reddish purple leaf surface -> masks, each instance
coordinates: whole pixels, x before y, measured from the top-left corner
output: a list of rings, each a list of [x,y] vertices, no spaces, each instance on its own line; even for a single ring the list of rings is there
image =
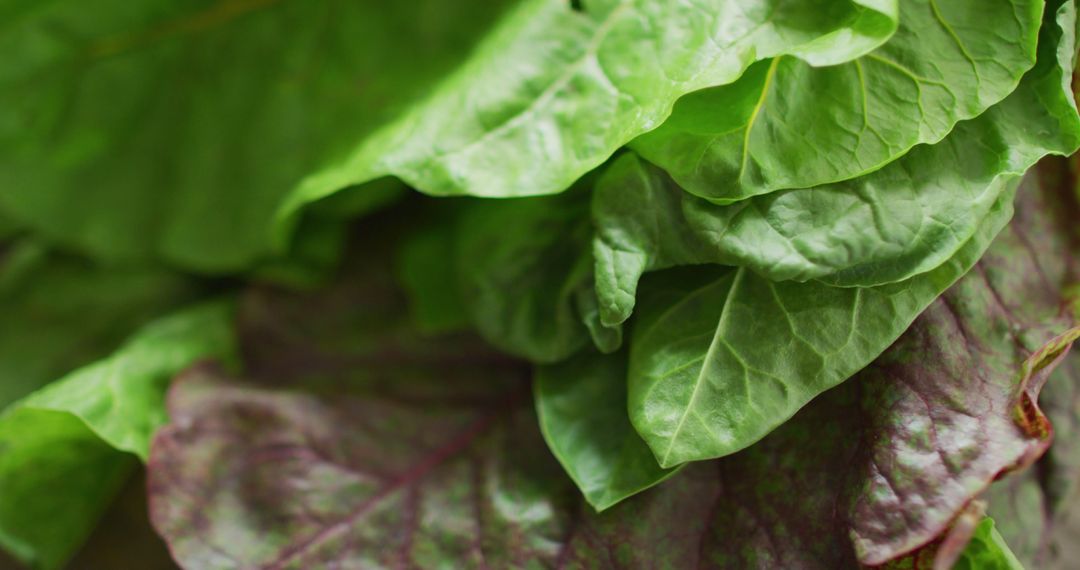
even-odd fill
[[[1022,191],[1017,219],[977,268],[931,307],[905,336],[870,368],[815,401],[757,445],[731,457],[689,466],[680,475],[599,515],[588,509],[547,451],[536,428],[522,368],[464,338],[422,340],[409,331],[393,289],[373,266],[324,293],[302,296],[255,290],[243,305],[247,379],[232,379],[210,364],[194,368],[177,381],[169,398],[172,423],[155,438],[150,465],[151,518],[181,564],[189,568],[493,568],[516,567],[621,568],[848,568],[890,561],[941,544],[956,519],[996,477],[1039,458],[1051,437],[1036,406],[1023,406],[1025,394],[1032,400],[1067,345],[1030,358],[1074,324],[1060,291],[1072,278],[1061,224],[1076,212],[1049,206],[1050,194],[1030,184]],[[947,539],[943,551],[956,549]]]

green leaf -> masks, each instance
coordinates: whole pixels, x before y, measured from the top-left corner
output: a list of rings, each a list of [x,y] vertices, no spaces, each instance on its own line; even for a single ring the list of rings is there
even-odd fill
[[[898,31],[882,47],[856,60],[837,66],[816,67],[794,57],[779,57],[756,64],[736,83],[691,94],[678,102],[672,115],[663,125],[633,142],[631,146],[647,159],[665,169],[687,191],[723,204],[782,189],[810,187],[849,179],[881,168],[918,144],[939,142],[959,121],[975,117],[1013,91],[1023,73],[1033,65],[1043,4],[1042,0],[911,0],[901,5]]]
[[[151,434],[168,419],[164,407],[164,392],[172,376],[195,360],[208,357],[228,358],[235,351],[231,325],[232,303],[216,302],[194,307],[149,324],[110,357],[80,369],[13,404],[0,417],[0,520],[0,544],[26,563],[45,569],[59,568],[86,537],[135,463],[134,458],[146,458]]]
[[[457,272],[455,233],[453,225],[450,221],[428,222],[428,225],[421,226],[403,242],[397,254],[398,278],[409,297],[409,307],[413,323],[420,331],[431,334],[444,333],[468,328],[471,322],[470,315],[458,286],[460,278]]]
[[[4,324],[0,329],[0,409],[71,370],[107,355],[140,325],[168,310],[191,299],[199,293],[200,287],[192,280],[162,270],[96,264],[85,260],[49,251],[36,241],[14,242],[6,252],[0,254],[0,311]]]
[[[954,570],[1024,570],[1024,567],[1012,552],[1004,539],[996,529],[992,518],[986,517],[979,523],[971,540],[953,567]]]
[[[347,187],[392,174],[424,192],[438,195],[521,196],[557,193],[603,162],[628,141],[664,122],[677,98],[702,88],[731,83],[754,61],[787,53],[816,65],[835,64],[857,57],[879,46],[896,30],[896,0],[809,1],[748,0],[699,3],[658,3],[647,0],[592,0],[576,11],[564,0],[525,0],[482,42],[467,63],[440,85],[428,99],[372,137],[359,143],[347,158],[307,178],[280,212],[287,219],[302,205]]]
[[[603,511],[628,497],[659,483],[674,474],[678,469],[660,469],[646,444],[634,430],[626,414],[626,354],[601,355],[586,351],[563,363],[538,367],[534,386],[536,406],[541,429],[549,448],[581,490],[588,502],[598,511]]]
[[[589,194],[579,188],[557,196],[499,201],[477,201],[468,205],[458,223],[457,274],[462,281],[461,290],[474,324],[485,339],[502,350],[541,363],[557,362],[568,357],[589,342],[589,332],[575,303],[580,291],[589,291],[591,262],[588,249],[591,233],[588,217]]]
[[[218,272],[242,269],[268,256],[273,217],[282,200],[302,178],[402,111],[459,61],[506,4],[495,0],[424,0],[409,3],[308,1],[194,0],[188,2],[101,0],[90,14],[79,0],[4,3],[0,47],[7,55],[0,63],[0,212],[60,243],[109,259],[162,259],[194,270]],[[360,206],[378,205],[379,198]]]
[[[998,198],[1037,160],[1047,154],[1070,154],[1080,146],[1080,118],[1066,81],[1071,77],[1073,37],[1061,31],[1073,29],[1073,4],[1063,6],[1058,22],[1044,27],[1037,64],[1009,97],[976,119],[962,123],[940,144],[920,146],[894,163],[871,174],[844,183],[776,192],[722,207],[683,192],[665,173],[630,155],[621,157],[599,180],[594,201],[596,281],[603,322],[610,326],[627,320],[633,309],[637,282],[644,271],[700,262],[744,266],[772,280],[817,280],[837,286],[871,286],[901,281],[936,268],[967,242]]]
[[[973,265],[1012,214],[1012,193],[1005,194],[975,236],[949,262],[930,272],[901,283],[869,288],[837,288],[818,283],[772,282],[744,268],[712,270],[688,276],[684,273],[661,275],[652,291],[643,290],[638,319],[632,335],[629,377],[629,406],[631,421],[664,467],[731,454],[754,443],[790,417],[814,397],[860,370],[887,348],[930,303]]]

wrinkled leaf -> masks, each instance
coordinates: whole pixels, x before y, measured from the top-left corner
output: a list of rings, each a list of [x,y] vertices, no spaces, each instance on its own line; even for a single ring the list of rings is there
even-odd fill
[[[643,290],[641,305],[632,336],[629,378],[629,409],[632,422],[664,467],[727,455],[752,444],[786,420],[815,396],[847,379],[883,352],[932,301],[973,265],[1011,215],[1011,192],[992,212],[977,235],[950,261],[933,271],[901,283],[870,288],[837,288],[818,283],[772,282],[744,269],[672,273],[658,279],[653,290]]]
[[[615,163],[598,183],[593,212],[597,233],[595,244],[597,292],[604,322],[611,326],[628,318],[633,308],[637,282],[644,271],[691,263],[720,263],[747,267],[772,280],[818,280],[838,286],[870,286],[899,281],[932,270],[952,255],[973,235],[987,212],[1017,177],[1045,154],[1071,154],[1080,144],[1080,123],[1070,90],[1062,88],[1073,67],[1071,34],[1061,34],[1074,26],[1074,5],[1068,2],[1047,24],[1040,47],[1040,61],[1011,96],[976,119],[962,123],[940,144],[918,147],[903,158],[875,173],[844,183],[775,193],[722,207],[684,193],[664,172],[628,154]]]
[[[718,202],[731,202],[781,189],[804,188],[849,179],[883,167],[919,143],[937,143],[961,120],[973,118],[1011,93],[1023,73],[1033,65],[1043,2],[1028,0],[920,0],[901,3],[899,28],[886,44],[869,54],[843,65],[816,68],[796,58],[780,57],[754,65],[734,84],[694,93],[678,102],[671,116],[660,128],[637,139],[631,146],[649,160],[667,170],[682,187],[695,194]]]
[[[818,66],[839,63],[873,50],[896,30],[896,0],[846,0],[841,2],[752,0],[660,4],[643,0],[597,0],[584,2],[578,11],[563,0],[525,0],[481,43],[468,62],[439,86],[427,100],[354,149],[346,159],[308,178],[291,198],[282,215],[290,215],[294,208],[347,187],[392,173],[424,192],[441,195],[525,196],[560,192],[636,136],[661,124],[678,97],[705,87],[732,83],[752,61],[788,53]]]

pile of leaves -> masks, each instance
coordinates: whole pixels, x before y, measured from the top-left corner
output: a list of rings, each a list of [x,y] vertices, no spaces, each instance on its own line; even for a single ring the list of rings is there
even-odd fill
[[[1080,361],[1068,351],[1080,335],[1080,163],[1080,119],[1072,86],[1080,27],[1074,0],[418,0],[414,2],[242,0],[52,2],[0,2],[0,350],[0,547],[29,568],[63,568],[82,547],[131,476],[145,466],[149,521],[182,568],[1012,568],[1061,564],[1070,537],[1060,529],[1080,474]]]

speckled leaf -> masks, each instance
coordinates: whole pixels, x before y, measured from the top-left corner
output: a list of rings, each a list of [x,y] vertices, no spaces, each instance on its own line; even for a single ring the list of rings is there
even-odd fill
[[[678,102],[671,117],[659,128],[634,141],[631,146],[646,158],[665,169],[688,191],[714,201],[730,202],[782,189],[809,187],[849,179],[880,168],[921,143],[934,143],[944,138],[958,121],[975,117],[1012,92],[1022,74],[1033,65],[1043,2],[1034,0],[913,0],[901,3],[899,30],[886,44],[869,54],[846,64],[818,68],[792,57],[779,57],[755,65],[735,84],[694,93]]]
[[[204,272],[240,269],[267,255],[273,214],[290,189],[317,167],[341,153],[421,95],[459,60],[502,10],[500,0],[425,0],[409,3],[249,0],[138,1],[101,0],[90,13],[80,0],[41,2],[14,0],[3,3],[0,48],[6,55],[0,64],[0,212],[63,243],[111,259],[156,257]],[[392,188],[367,188],[367,208]]]
[[[232,351],[231,310],[228,303],[210,303],[185,310],[150,323],[111,356],[76,371],[8,407],[0,417],[0,507],[0,545],[35,568],[59,569],[86,537],[136,462],[135,457],[145,457],[153,430],[165,422],[164,393],[171,376],[200,357],[227,358]]]
[[[332,289],[304,296],[257,288],[245,297],[240,315],[248,382],[235,381],[215,367],[198,366],[175,382],[169,401],[172,423],[159,433],[152,448],[149,483],[151,519],[182,566],[202,569],[248,567],[297,568],[328,567],[377,568],[411,566],[427,568],[524,567],[554,560],[578,498],[557,464],[545,451],[529,406],[528,365],[502,357],[470,337],[426,338],[411,328],[401,300],[382,267],[367,259]]]
[[[1015,265],[993,268],[987,264],[1014,258],[1001,251],[932,309],[886,357],[859,378],[823,395],[761,442],[737,455],[688,467],[665,482],[598,514],[582,504],[570,482],[543,449],[519,364],[501,359],[463,337],[421,340],[409,326],[399,298],[368,264],[331,290],[302,296],[255,289],[244,301],[242,324],[248,379],[241,382],[207,365],[191,370],[176,384],[170,397],[173,421],[155,439],[150,467],[151,514],[181,564],[191,568],[351,566],[377,568],[405,566],[460,568],[554,566],[573,568],[791,567],[830,570],[858,567],[852,539],[895,517],[913,521],[894,535],[908,537],[904,544],[862,550],[864,562],[915,555],[909,550],[950,535],[953,516],[991,479],[1045,440],[1027,435],[1015,424],[1012,405],[1027,347],[1043,338],[1063,316],[1045,311],[1061,298],[1043,293],[1041,279]],[[1025,199],[1019,218],[1041,264],[1064,254],[1046,244],[1056,234],[1044,209]],[[567,363],[561,389],[592,391],[589,381],[616,379],[603,373],[616,356]],[[881,473],[897,476],[897,495],[882,498],[872,484]],[[604,474],[571,459],[579,481],[603,481]],[[957,344],[964,324],[976,327],[980,345]],[[1003,287],[1018,304],[1003,311],[991,287]],[[904,467],[916,463],[927,469],[912,476]],[[1034,257],[1022,249],[1019,257],[1030,265]],[[1014,330],[1022,344],[998,330]],[[997,247],[1012,250],[1019,238]],[[907,477],[915,487],[898,486]]]
[[[995,517],[998,529],[1027,568],[1045,568],[1049,570],[1066,570],[1075,564],[1075,535],[1080,526],[1080,512],[1077,492],[1080,482],[1080,441],[1076,437],[1080,419],[1080,353],[1074,350],[1067,361],[1060,366],[1049,379],[1040,397],[1040,406],[1053,425],[1053,442],[1046,454],[1027,471],[994,484],[987,494],[990,514]]]
[[[539,367],[535,379],[535,399],[541,429],[550,449],[581,490],[587,501],[599,511],[605,510],[626,498],[658,483],[675,473],[677,469],[663,469],[658,466],[649,448],[632,427],[626,414],[626,354],[601,355],[586,351],[563,363]]]
[[[988,495],[991,513],[996,519],[998,528],[1027,568],[1068,568],[1076,559],[1069,547],[1075,542],[1074,533],[1079,517],[1075,516],[1076,493],[1080,479],[1080,356],[1075,349],[1049,379],[1040,396],[1039,404],[1053,428],[1053,442],[1046,454],[1032,468],[1016,477],[1011,477],[992,486]],[[1059,204],[1076,203],[1070,192],[1076,181],[1064,160],[1044,161],[1038,171],[1040,183]],[[1078,208],[1058,207],[1052,211],[1059,228],[1073,228],[1072,233],[1033,231],[1028,239],[1052,244],[1056,250],[1072,245],[1074,251],[1080,251],[1080,228],[1074,226]],[[1040,270],[1051,282],[1063,280],[1080,283],[1080,254],[1065,258],[1065,266],[1056,262],[1040,264]],[[1075,309],[1080,310],[1077,297],[1070,299]]]

